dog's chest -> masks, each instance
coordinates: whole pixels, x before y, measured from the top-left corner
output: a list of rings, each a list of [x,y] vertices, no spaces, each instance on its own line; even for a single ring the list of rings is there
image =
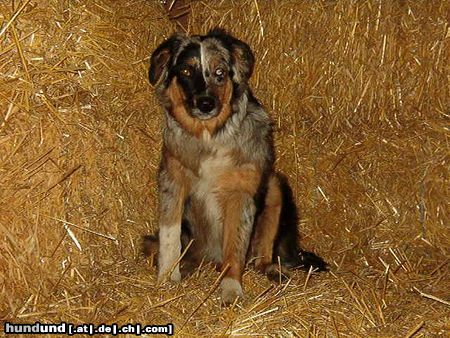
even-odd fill
[[[232,159],[229,153],[229,151],[223,148],[216,149],[217,150],[202,158],[199,164],[198,173],[193,188],[193,192],[197,198],[201,199],[211,209],[216,209],[217,196],[216,195],[219,189],[219,181],[226,171],[230,170],[232,167]]]
[[[201,215],[197,215],[193,218],[199,223],[192,225],[202,228],[207,234],[207,240],[204,246],[206,256],[216,262],[220,262],[222,258],[222,252],[221,248],[223,232],[223,226],[222,222],[223,218],[219,195],[220,187],[219,183],[222,175],[233,167],[232,159],[229,153],[226,149],[220,149],[203,158],[199,163],[198,174],[193,183],[192,196],[201,207],[196,209],[196,213],[201,213]]]
[[[198,179],[199,189],[211,190],[207,188],[213,188],[217,180],[221,175],[228,170],[233,167],[232,159],[230,155],[230,151],[224,148],[220,148],[208,155],[203,158],[202,159],[199,164],[198,175]]]

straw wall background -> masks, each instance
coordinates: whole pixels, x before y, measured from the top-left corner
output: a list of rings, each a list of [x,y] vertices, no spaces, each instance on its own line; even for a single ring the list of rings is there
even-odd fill
[[[157,225],[155,176],[159,158],[161,114],[147,80],[148,56],[175,28],[158,1],[63,1],[0,1],[0,322],[107,322],[155,324],[174,323],[176,332],[182,335],[241,334],[332,337],[445,336],[450,328],[449,227],[448,127],[450,107],[449,1],[200,1],[192,4],[188,32],[204,33],[211,27],[222,26],[252,46],[257,62],[252,83],[255,93],[271,114],[276,126],[277,166],[289,175],[300,210],[304,248],[317,252],[331,264],[331,273],[309,276],[298,271],[288,284],[271,286],[265,277],[249,270],[244,277],[246,300],[232,308],[221,308],[217,290],[207,297],[218,274],[207,265],[179,285],[156,286],[155,269],[140,256],[140,236],[154,231]]]

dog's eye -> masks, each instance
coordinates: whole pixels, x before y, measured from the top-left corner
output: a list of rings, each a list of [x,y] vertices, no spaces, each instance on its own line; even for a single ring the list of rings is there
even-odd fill
[[[182,69],[180,73],[182,73],[180,74],[186,77],[190,77],[191,75],[191,70],[189,68],[185,68],[183,69]]]
[[[225,70],[222,68],[217,68],[215,72],[215,75],[219,77],[223,77],[225,74]]]

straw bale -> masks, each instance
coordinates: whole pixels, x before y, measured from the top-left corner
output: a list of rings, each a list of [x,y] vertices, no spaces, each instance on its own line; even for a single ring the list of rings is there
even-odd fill
[[[301,213],[302,246],[321,255],[331,264],[331,272],[317,275],[295,272],[287,283],[276,285],[250,269],[244,274],[245,299],[231,308],[221,308],[215,284],[218,274],[207,264],[178,285],[156,285],[155,268],[140,255],[140,236],[153,232],[157,225],[155,176],[159,160],[161,113],[147,80],[148,58],[153,49],[177,28],[158,1],[64,0],[36,1],[0,1],[0,322],[69,322],[165,324],[171,322],[180,336],[218,335],[370,337],[415,336],[446,336],[450,325],[448,131],[450,104],[449,1],[292,1],[193,1],[187,27],[188,33],[204,33],[211,27],[222,26],[252,46],[257,62],[251,86],[271,115],[276,129],[277,167],[288,175]]]

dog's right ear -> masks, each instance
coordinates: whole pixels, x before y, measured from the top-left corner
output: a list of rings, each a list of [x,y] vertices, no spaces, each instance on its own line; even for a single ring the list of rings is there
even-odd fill
[[[167,77],[168,69],[174,55],[181,45],[183,39],[183,35],[175,34],[163,42],[153,53],[150,59],[149,80],[152,85],[154,85],[165,79]]]

